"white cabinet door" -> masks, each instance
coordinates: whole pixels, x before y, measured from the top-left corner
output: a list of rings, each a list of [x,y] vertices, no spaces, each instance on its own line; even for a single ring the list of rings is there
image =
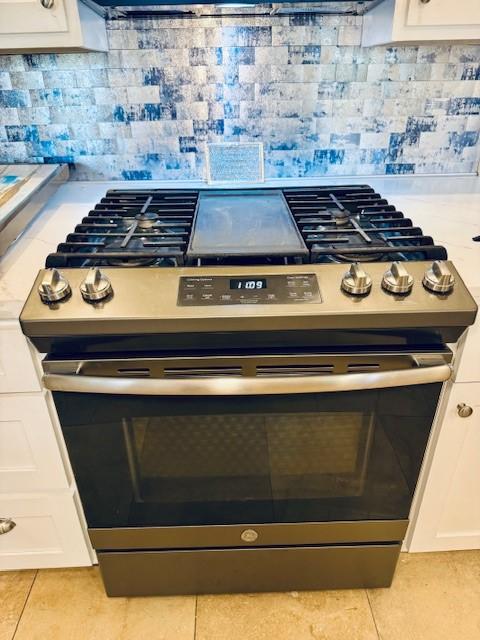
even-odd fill
[[[10,321],[2,321],[0,324],[0,393],[26,392],[39,391],[41,389],[34,363],[28,345],[27,340],[22,333],[18,322]]]
[[[417,517],[413,523],[410,543],[408,547],[410,551],[424,551],[480,548],[480,383],[461,383],[453,385],[448,399],[440,416],[441,422],[438,439],[432,450],[430,468],[425,470],[428,474],[423,495],[418,498],[419,505]],[[458,406],[463,404],[473,410],[469,417],[460,417]]]
[[[0,493],[34,491],[39,490],[68,488],[68,483],[47,405],[43,393],[31,394],[0,395]]]
[[[108,46],[104,18],[99,15],[79,0],[43,0],[43,5],[41,0],[0,0],[0,53],[72,50],[76,51],[87,50],[108,51]]]
[[[449,41],[460,40],[472,42],[480,40],[480,0],[429,0],[426,4],[419,0],[384,0],[380,4],[365,14],[363,21],[362,46],[408,42]]]
[[[479,11],[479,0],[451,0],[430,0],[426,3],[421,0],[408,0],[407,14],[406,19],[406,25],[413,26],[436,26],[471,25]]]
[[[92,564],[77,511],[75,494],[71,490],[58,493],[38,494],[13,494],[6,496],[0,495],[0,518],[12,520],[16,527],[0,535],[0,570],[59,567],[84,566]]]
[[[40,0],[0,0],[0,14],[4,19],[0,20],[0,34],[25,33],[38,33],[61,32],[68,31],[68,26],[64,0],[55,0],[50,8],[45,8],[42,4]]]

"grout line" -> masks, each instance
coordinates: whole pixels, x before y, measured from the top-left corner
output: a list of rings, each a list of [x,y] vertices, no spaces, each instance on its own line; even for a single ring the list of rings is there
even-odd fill
[[[12,636],[11,640],[15,640],[14,639],[18,630],[19,625],[27,604],[32,590],[37,577],[40,570],[36,570],[36,571],[29,589],[26,597],[21,611],[16,624],[14,632]]]
[[[378,640],[382,640],[377,624],[374,613],[371,603],[370,598],[368,593],[368,589],[364,589],[370,609],[375,628]]]
[[[195,602],[194,621],[194,631],[193,640],[196,640],[197,622],[197,613],[198,599],[198,595],[196,595],[195,598]]]

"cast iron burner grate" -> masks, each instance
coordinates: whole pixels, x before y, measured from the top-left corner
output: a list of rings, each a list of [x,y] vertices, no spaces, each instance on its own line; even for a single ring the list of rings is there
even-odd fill
[[[303,238],[309,250],[312,263],[385,261],[428,260],[447,259],[447,254],[444,248],[436,245],[430,236],[424,236],[421,228],[414,226],[411,220],[405,217],[370,187],[365,184],[339,187],[317,187],[309,189],[285,189],[284,194]]]
[[[151,189],[139,190],[109,190],[105,196],[46,261],[46,267],[75,267],[108,266],[132,267],[141,266],[163,267],[215,265],[274,265],[278,264],[412,260],[441,260],[447,258],[446,249],[437,245],[407,218],[367,185],[350,185],[303,188],[288,188],[281,190],[308,251],[303,255],[284,255],[270,253],[250,255],[247,247],[244,255],[229,255],[218,246],[218,254],[199,259],[188,258],[187,253],[198,208],[200,190]],[[263,192],[275,191],[263,188]]]
[[[80,224],[76,226],[75,231],[67,236],[66,241],[58,245],[57,252],[49,255],[46,262],[46,267],[64,267],[115,266],[129,267],[142,266],[183,266],[197,203],[198,191],[182,190],[110,190]]]

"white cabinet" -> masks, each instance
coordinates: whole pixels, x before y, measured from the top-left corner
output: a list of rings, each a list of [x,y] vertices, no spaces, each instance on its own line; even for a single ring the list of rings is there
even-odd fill
[[[371,46],[398,42],[455,40],[472,41],[480,40],[480,0],[426,0],[385,0],[364,16],[362,40],[362,46]]]
[[[462,383],[450,385],[449,393],[439,416],[438,440],[432,443],[433,455],[428,469],[424,470],[426,481],[422,495],[418,497],[419,506],[413,526],[413,531],[408,546],[409,551],[426,551],[480,548],[480,383]],[[461,417],[458,408],[464,404],[473,410],[470,416]]]
[[[64,0],[54,0],[53,5],[48,9],[44,6],[40,0],[0,0],[0,16],[8,15],[8,19],[0,20],[0,34],[5,35],[11,34],[26,33],[34,34],[41,33],[64,32],[68,31],[68,25],[66,9]]]
[[[474,19],[479,7],[478,0],[458,0],[454,3],[450,0],[430,0],[426,1],[418,0],[407,0],[406,5],[406,15],[405,24],[412,27],[461,26],[468,26],[472,24],[472,18]]]
[[[53,567],[83,566],[91,564],[90,548],[82,522],[82,513],[66,455],[60,428],[57,423],[53,404],[49,402],[49,394],[41,390],[35,359],[17,321],[0,321],[0,570]],[[16,525],[9,530],[10,520]]]
[[[0,0],[0,52],[28,51],[95,50],[108,51],[105,23],[104,19],[78,0]]]
[[[11,494],[7,496],[0,495],[0,518],[11,520],[15,525],[12,529],[0,535],[0,570],[78,566],[90,565],[91,561],[82,529],[79,524],[76,503],[77,497],[73,489],[59,493],[37,494]]]
[[[43,394],[22,394],[0,395],[0,493],[52,489],[66,489],[69,485],[62,461],[49,412]]]
[[[411,523],[407,536],[406,548],[410,551],[433,551],[480,548],[480,313],[475,323],[461,339],[456,354],[454,375],[443,396],[432,433],[411,515]],[[458,409],[464,405],[472,410],[471,415],[462,415]],[[476,297],[476,302],[480,305],[480,298]]]
[[[0,393],[25,392],[40,391],[40,385],[28,345],[24,335],[22,334],[19,323],[14,321],[4,321],[0,323]]]

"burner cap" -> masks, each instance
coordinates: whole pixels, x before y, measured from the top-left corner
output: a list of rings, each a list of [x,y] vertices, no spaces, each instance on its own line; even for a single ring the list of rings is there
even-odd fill
[[[153,212],[147,212],[143,213],[140,213],[135,216],[135,218],[138,223],[138,227],[142,229],[148,229],[154,226],[158,219],[158,215]]]

